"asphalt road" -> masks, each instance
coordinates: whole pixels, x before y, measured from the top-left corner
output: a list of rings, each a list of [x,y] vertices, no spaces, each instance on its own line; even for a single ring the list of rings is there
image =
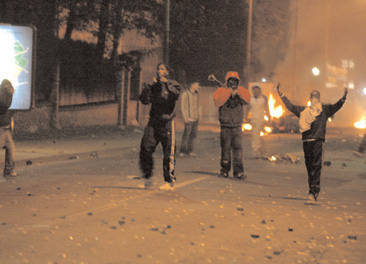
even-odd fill
[[[348,138],[343,135],[330,134],[326,147],[326,160],[331,162],[331,166],[324,167],[322,179],[322,190],[319,205],[305,205],[307,190],[307,180],[299,135],[272,135],[266,138],[269,153],[282,157],[288,152],[301,160],[297,163],[285,161],[254,160],[250,158],[249,135],[244,138],[245,159],[244,164],[248,179],[244,181],[219,178],[219,134],[212,133],[198,138],[195,151],[200,155],[197,159],[183,158],[177,160],[176,174],[178,179],[175,191],[171,192],[160,191],[156,188],[163,183],[162,170],[162,153],[160,147],[155,154],[155,172],[156,186],[148,190],[138,188],[139,182],[136,178],[139,174],[136,149],[115,152],[108,157],[71,160],[23,167],[20,172],[21,176],[0,184],[0,263],[59,263],[93,263],[97,264],[138,263],[356,263],[366,263],[365,187],[366,177],[366,160],[353,157],[351,153],[352,147],[357,145],[352,137]]]

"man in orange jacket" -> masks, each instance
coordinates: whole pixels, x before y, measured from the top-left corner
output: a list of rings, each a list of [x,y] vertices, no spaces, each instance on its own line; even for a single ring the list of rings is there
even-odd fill
[[[221,166],[220,177],[228,178],[231,165],[231,151],[233,155],[233,176],[237,179],[245,179],[243,162],[242,145],[242,132],[241,128],[243,120],[243,106],[249,103],[250,99],[250,94],[248,90],[241,86],[239,86],[240,79],[237,72],[231,71],[227,73],[225,78],[226,82],[226,87],[221,87],[216,90],[213,95],[213,99],[216,107],[219,107],[219,118],[221,129],[220,137],[221,149]]]

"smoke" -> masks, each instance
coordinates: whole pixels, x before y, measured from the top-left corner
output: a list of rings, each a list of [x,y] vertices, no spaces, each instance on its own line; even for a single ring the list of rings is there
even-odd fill
[[[315,0],[301,1],[292,1],[292,16],[289,48],[285,60],[276,67],[275,79],[281,82],[284,91],[294,102],[304,105],[309,99],[310,90],[318,89],[321,93],[321,102],[326,103],[334,103],[342,97],[345,87],[349,88],[348,98],[344,106],[335,116],[332,126],[351,126],[363,116],[366,115],[366,95],[363,95],[363,89],[366,85],[366,47],[366,22],[366,2],[361,0],[350,0],[346,1],[338,0],[319,1]],[[316,67],[321,71],[319,76],[312,75],[312,67]]]

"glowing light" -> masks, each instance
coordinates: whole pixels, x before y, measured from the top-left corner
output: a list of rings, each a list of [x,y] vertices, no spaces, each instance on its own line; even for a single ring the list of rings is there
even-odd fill
[[[272,132],[272,128],[268,126],[265,126],[264,130],[266,131],[264,132],[271,133]]]
[[[279,118],[280,117],[283,115],[284,111],[281,105],[276,107],[275,108],[276,101],[271,93],[269,96],[268,104],[269,104],[270,115],[273,117]]]
[[[261,80],[264,84],[265,83],[267,82],[266,78],[262,78]]]
[[[364,87],[363,90],[363,94],[366,95],[366,87]]]
[[[359,129],[365,129],[366,127],[366,116],[364,116],[361,118],[362,119],[354,123],[354,126]]]
[[[329,117],[328,120],[328,122],[332,122],[332,118]]]
[[[311,101],[308,101],[307,104],[307,106],[311,106]]]
[[[268,160],[272,161],[276,161],[278,159],[274,156],[272,156],[268,158],[270,159]]]
[[[320,72],[320,71],[317,67],[313,67],[312,70],[313,75],[315,76],[319,76]]]
[[[247,131],[253,130],[252,129],[252,125],[248,123],[244,123],[243,125],[242,123],[242,131],[248,130]]]
[[[264,136],[265,135],[264,132],[261,131],[260,134],[260,136]]]
[[[265,121],[268,121],[269,119],[267,115],[265,115],[264,118]]]

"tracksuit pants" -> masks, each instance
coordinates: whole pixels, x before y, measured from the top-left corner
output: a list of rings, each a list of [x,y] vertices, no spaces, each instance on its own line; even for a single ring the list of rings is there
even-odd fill
[[[176,180],[174,175],[176,156],[176,152],[175,125],[173,119],[165,124],[158,124],[156,125],[149,122],[145,128],[143,137],[140,145],[139,162],[140,168],[143,174],[143,178],[148,178],[152,177],[154,164],[153,155],[159,142],[161,142],[164,155],[163,160],[163,166],[164,180],[167,182],[172,182]]]
[[[182,137],[180,152],[181,153],[188,154],[192,152],[193,152],[193,144],[195,137],[196,139],[198,128],[198,119],[197,121],[189,122],[184,124],[184,129]]]
[[[323,151],[324,143],[322,139],[318,139],[313,141],[303,141],[303,146],[306,168],[307,168],[308,176],[309,193],[313,193],[316,197],[320,191],[320,182],[321,172],[323,160]]]
[[[231,167],[231,153],[233,156],[233,169],[234,175],[244,172],[242,146],[242,132],[241,127],[225,127],[221,126],[220,140],[221,146],[221,172],[229,172]]]
[[[0,147],[4,148],[5,150],[5,164],[3,172],[3,175],[6,176],[10,174],[14,170],[15,166],[14,158],[15,150],[15,146],[10,128],[0,128]]]

